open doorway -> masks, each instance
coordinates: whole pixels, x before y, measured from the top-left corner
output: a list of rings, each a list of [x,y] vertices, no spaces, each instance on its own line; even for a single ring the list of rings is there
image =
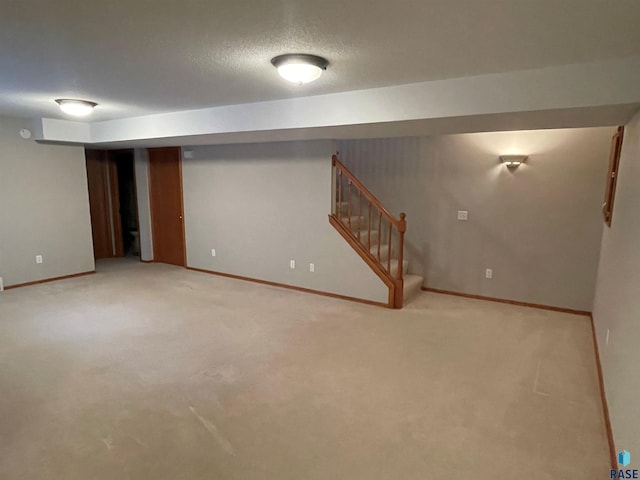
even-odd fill
[[[115,163],[117,171],[117,178],[119,197],[119,207],[121,232],[123,247],[123,256],[140,256],[139,229],[134,162],[134,154],[133,150],[118,150],[110,152],[112,158]]]
[[[85,149],[91,218],[95,259],[122,257],[140,257],[139,229],[134,160],[134,153],[133,149],[119,150],[101,150]]]

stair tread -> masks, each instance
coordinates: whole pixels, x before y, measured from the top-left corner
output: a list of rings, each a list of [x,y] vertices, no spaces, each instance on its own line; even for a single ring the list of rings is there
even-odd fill
[[[398,263],[398,258],[393,258],[392,256],[391,261],[391,265],[393,268],[394,264],[396,267]],[[403,260],[402,264],[404,265],[402,266],[408,266],[409,263],[408,260]]]
[[[352,228],[353,233],[362,240],[363,240],[363,243],[366,243],[368,238],[369,238],[369,234],[368,230],[353,230]],[[372,242],[372,246],[377,244],[378,233],[372,230],[371,234]]]
[[[351,227],[352,232],[357,232],[361,227],[364,220],[364,216],[353,215],[349,216],[344,216],[344,214],[341,218],[342,223],[346,225]],[[348,224],[351,223],[351,225]]]
[[[389,245],[385,244],[381,244],[379,249],[380,253],[380,262],[385,263],[386,263],[390,252]],[[378,245],[372,245],[369,251],[370,251],[371,255],[372,255],[377,258],[378,254]]]
[[[393,277],[397,277],[398,265],[398,259],[393,259],[392,257],[391,262],[391,272],[390,272]],[[403,260],[402,264],[402,268],[403,278],[405,278],[408,274],[408,268],[409,264],[408,260]]]
[[[423,280],[423,277],[418,275],[412,274],[408,274],[403,278],[405,278],[405,282],[408,280],[412,281]]]
[[[403,298],[405,303],[412,298],[418,294],[421,290],[422,285],[424,280],[422,276],[412,274],[408,274],[404,276],[404,281]]]

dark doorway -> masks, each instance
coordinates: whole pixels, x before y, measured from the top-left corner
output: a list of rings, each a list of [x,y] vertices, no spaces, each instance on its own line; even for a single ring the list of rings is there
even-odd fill
[[[122,238],[123,256],[140,256],[138,220],[134,160],[134,154],[133,150],[116,150],[109,153],[116,166],[117,172],[118,191],[120,220],[120,229]]]
[[[137,200],[135,185],[134,153],[132,149],[125,150],[99,150],[85,149],[94,253],[95,259],[130,256],[139,256],[139,248]]]

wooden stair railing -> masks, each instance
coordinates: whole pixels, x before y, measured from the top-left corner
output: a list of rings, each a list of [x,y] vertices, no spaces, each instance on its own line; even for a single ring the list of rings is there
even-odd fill
[[[401,308],[403,303],[403,276],[404,236],[407,225],[405,213],[401,213],[399,218],[395,218],[382,204],[339,160],[334,154],[332,160],[335,178],[335,190],[332,202],[332,212],[329,216],[329,221],[383,281],[389,288],[388,306],[392,308]],[[397,259],[391,257],[397,254]]]

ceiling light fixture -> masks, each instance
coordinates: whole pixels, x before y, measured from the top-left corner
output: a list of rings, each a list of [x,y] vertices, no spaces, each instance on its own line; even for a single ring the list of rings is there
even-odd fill
[[[97,105],[97,103],[89,101],[73,99],[56,99],[55,101],[59,106],[62,111],[70,115],[80,117],[86,116],[90,114]]]
[[[501,162],[505,164],[507,168],[514,169],[518,167],[527,160],[528,156],[524,155],[503,155],[499,157]]]
[[[326,70],[329,63],[326,59],[318,56],[307,54],[284,54],[273,58],[271,62],[277,69],[281,77],[293,83],[300,85],[313,81],[319,78],[324,70]]]

